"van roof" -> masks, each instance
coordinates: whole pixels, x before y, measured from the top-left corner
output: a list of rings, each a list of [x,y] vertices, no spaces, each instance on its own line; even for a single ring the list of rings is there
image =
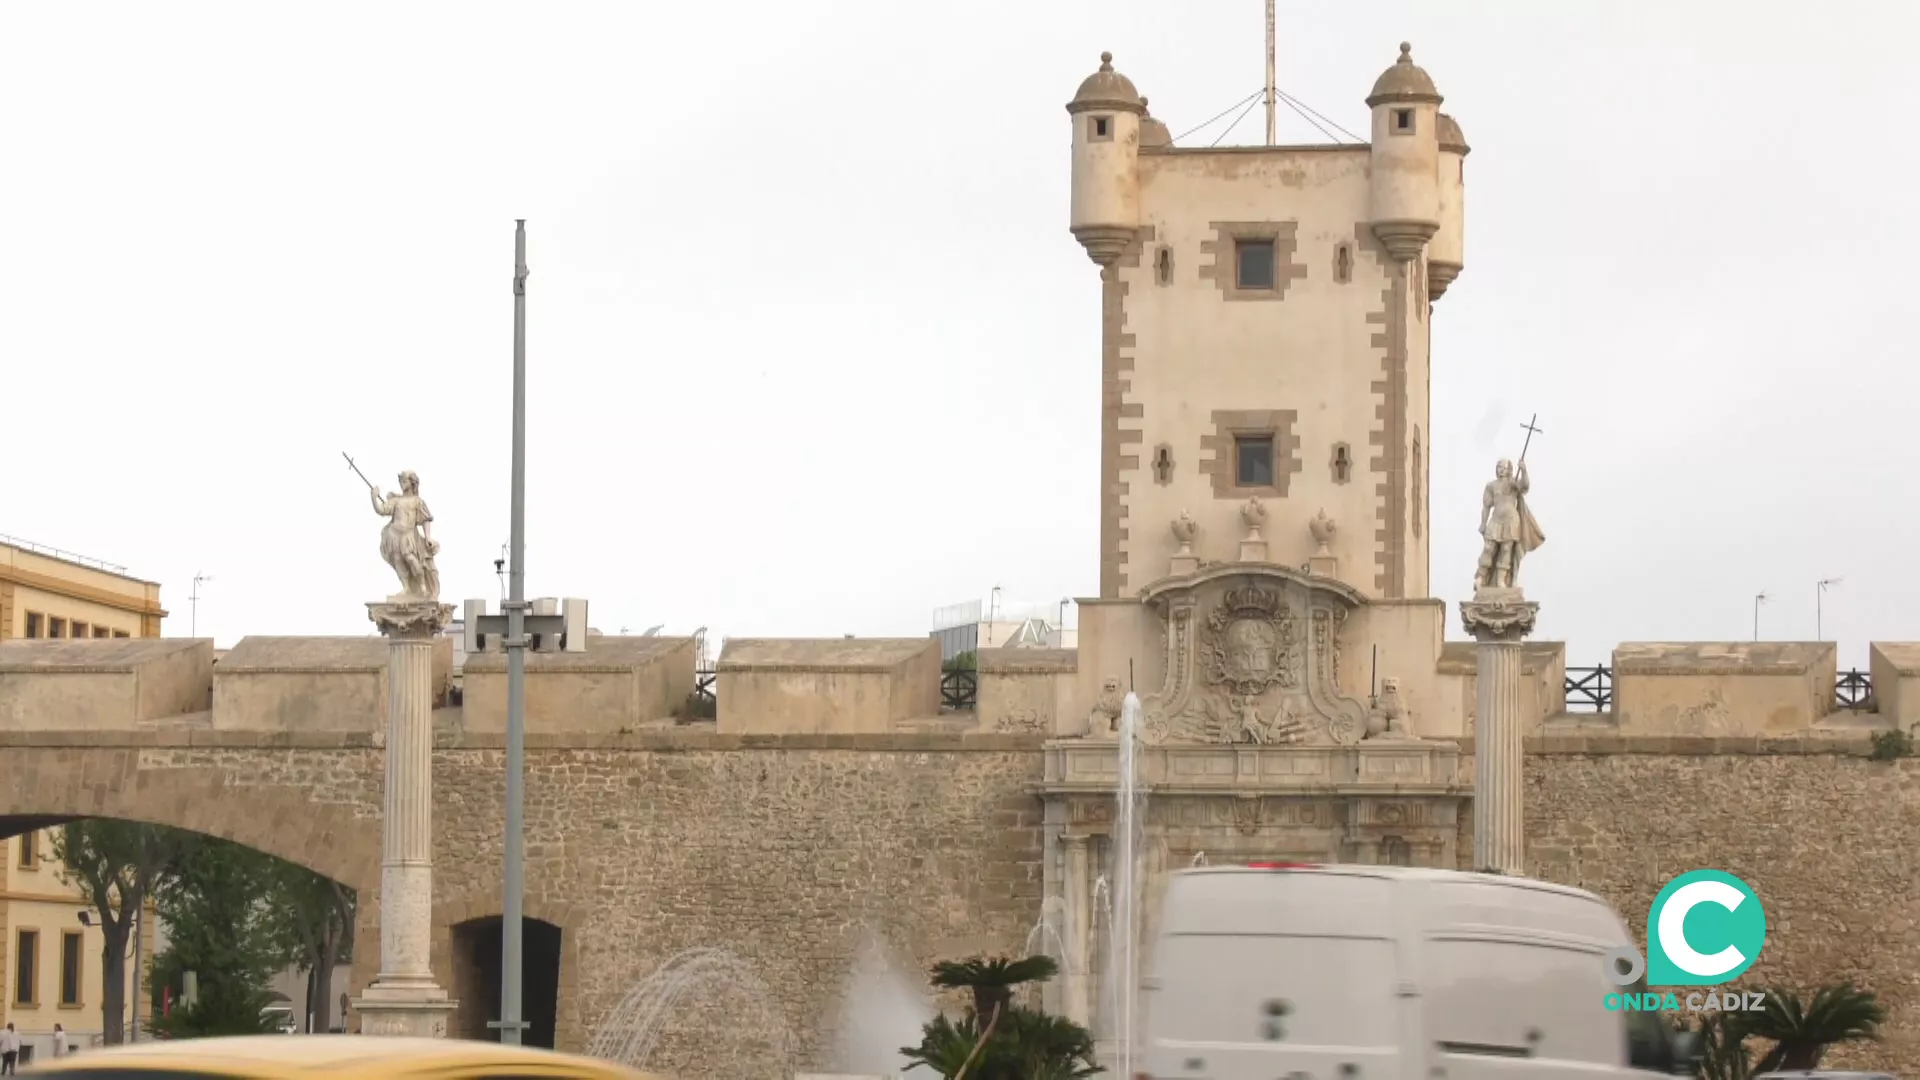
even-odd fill
[[[1273,866],[1208,866],[1175,870],[1174,876],[1240,875],[1297,872],[1343,876],[1376,878],[1392,880],[1489,884],[1512,888],[1542,891],[1594,900],[1600,899],[1588,890],[1523,877],[1435,868],[1384,866],[1334,863]]]

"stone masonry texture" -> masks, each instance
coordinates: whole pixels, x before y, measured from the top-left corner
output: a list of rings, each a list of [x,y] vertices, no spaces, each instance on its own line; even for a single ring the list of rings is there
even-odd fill
[[[724,947],[758,973],[788,1029],[796,1069],[825,1067],[848,974],[867,935],[876,935],[908,980],[923,984],[927,967],[957,951],[1018,951],[1042,900],[1040,804],[1027,788],[1042,774],[1037,740],[1002,737],[732,738],[621,737],[600,750],[529,746],[527,788],[527,913],[562,929],[562,972],[556,1034],[561,1048],[578,1050],[631,986],[685,948]],[[252,744],[211,734],[202,737],[231,745],[166,746],[166,735],[101,735],[100,740],[149,746],[91,746],[20,745],[34,735],[0,735],[0,816],[87,814],[159,821],[224,836],[313,867],[361,889],[360,942],[376,943],[382,752],[338,737],[330,750]],[[470,965],[455,963],[452,926],[500,913],[504,750],[443,745],[435,752],[435,975],[455,997],[476,998]],[[712,984],[689,991],[652,1067],[687,1078],[714,1076],[713,1050],[741,1037],[729,1020],[758,1005],[739,985]],[[374,977],[377,947],[362,946],[353,976],[356,995]],[[453,1030],[476,1030],[483,1003],[464,999]]]
[[[1020,948],[1042,904],[1039,741],[1013,736],[728,736],[682,733],[600,737],[589,749],[529,738],[527,913],[562,930],[558,1042],[577,1050],[636,982],[686,948],[724,947],[757,972],[791,1036],[793,1066],[827,1067],[849,969],[868,932],[876,934],[910,981],[937,959]],[[1638,936],[1656,890],[1674,875],[1701,867],[1723,868],[1752,883],[1769,912],[1770,942],[1742,986],[1811,989],[1844,978],[1878,992],[1892,1013],[1884,1043],[1831,1054],[1832,1067],[1920,1071],[1920,882],[1911,853],[1920,849],[1920,758],[1872,762],[1865,736],[1761,739],[1595,737],[1529,740],[1525,791],[1530,874],[1591,889],[1614,904]],[[226,837],[307,865],[361,889],[360,941],[376,943],[383,753],[361,736],[199,732],[0,732],[0,817],[99,815],[160,822]],[[454,962],[453,926],[499,914],[503,752],[496,737],[441,735],[436,753],[434,973],[463,1004],[454,1030],[475,1030],[485,1020],[470,965]],[[729,1080],[707,1063],[757,1004],[744,986],[711,983],[689,992],[653,1066],[686,1078]],[[373,978],[376,949],[361,947],[353,993]],[[1462,814],[1461,852],[1471,851],[1470,815]]]

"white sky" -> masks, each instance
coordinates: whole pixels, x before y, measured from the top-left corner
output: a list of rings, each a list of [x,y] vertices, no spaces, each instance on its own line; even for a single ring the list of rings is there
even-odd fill
[[[0,12],[0,198],[0,397],[7,399],[0,531],[119,563],[164,585],[171,633],[186,634],[193,574],[212,574],[198,617],[201,635],[367,633],[363,602],[393,590],[364,490],[339,457],[347,449],[382,485],[415,468],[437,518],[445,598],[499,595],[492,564],[507,537],[512,218],[530,218],[529,594],[589,596],[596,627],[749,635],[925,634],[933,607],[988,594],[1045,603],[1097,589],[1098,299],[1096,270],[1067,232],[1068,98],[1106,48],[1178,135],[1261,85],[1261,1],[847,0],[812,3],[7,4]],[[1920,7],[1910,4],[1281,2],[1280,87],[1358,132],[1370,83],[1409,39],[1469,137],[1467,269],[1435,313],[1434,516],[1438,591],[1457,601],[1471,578],[1479,488],[1535,410],[1545,431],[1529,453],[1547,545],[1526,566],[1544,637],[1568,640],[1570,663],[1595,663],[1617,640],[1748,639],[1759,590],[1764,637],[1812,638],[1816,580],[1844,575],[1824,614],[1845,666],[1865,664],[1867,640],[1920,637],[1910,474],[1916,398],[1907,265],[1920,242],[1910,75]],[[1322,141],[1283,110],[1281,141]],[[1257,109],[1228,141],[1259,140]]]

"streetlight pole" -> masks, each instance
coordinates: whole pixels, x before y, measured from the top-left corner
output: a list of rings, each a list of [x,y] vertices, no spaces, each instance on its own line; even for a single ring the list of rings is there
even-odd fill
[[[1843,579],[1838,577],[1822,579],[1817,583],[1816,600],[1816,641],[1823,641],[1823,601],[1824,593],[1828,588],[1839,585]]]
[[[507,624],[504,643],[508,667],[505,836],[502,990],[500,1029],[502,1043],[515,1046],[523,1042],[522,999],[523,970],[525,706],[526,603],[524,591],[525,523],[526,300],[524,287],[527,279],[525,221],[516,220],[515,242],[513,356],[511,502],[509,597],[504,605]]]
[[[1754,601],[1753,630],[1753,641],[1757,643],[1760,639],[1759,621],[1760,617],[1760,607],[1769,600],[1767,593],[1763,591],[1755,596]]]

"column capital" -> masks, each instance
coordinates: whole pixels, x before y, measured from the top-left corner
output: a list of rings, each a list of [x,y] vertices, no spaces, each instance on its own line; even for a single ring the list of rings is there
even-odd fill
[[[1519,588],[1480,588],[1472,600],[1461,602],[1459,606],[1463,626],[1477,641],[1487,644],[1517,644],[1534,630],[1539,604],[1527,601]]]
[[[439,634],[450,623],[455,606],[426,600],[367,602],[368,616],[386,637],[397,640],[428,640]]]

